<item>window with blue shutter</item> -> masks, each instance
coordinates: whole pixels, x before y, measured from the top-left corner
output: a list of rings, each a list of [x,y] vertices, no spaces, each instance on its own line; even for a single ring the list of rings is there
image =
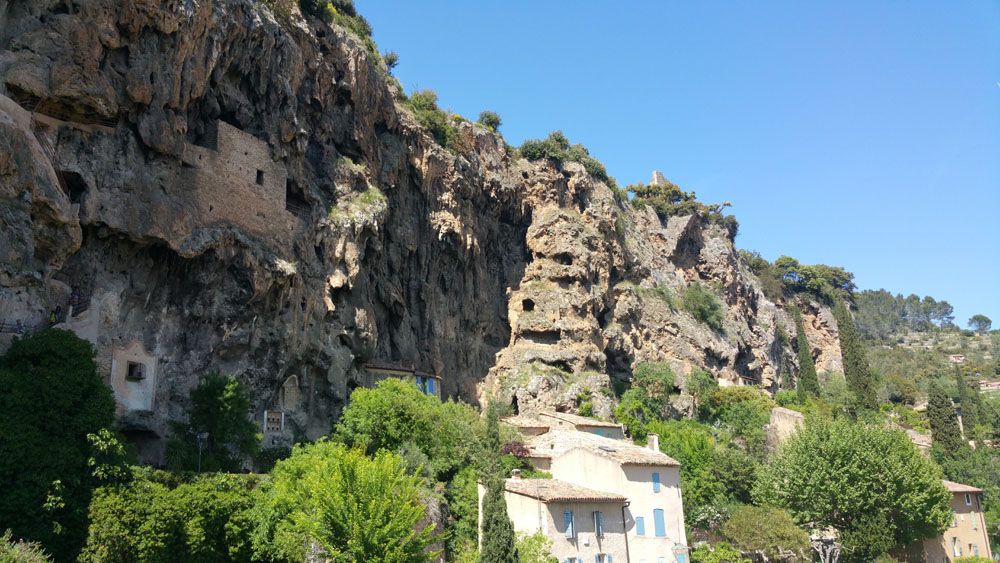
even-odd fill
[[[978,530],[978,521],[976,516],[976,512],[973,510],[974,511],[970,511],[970,517],[972,521],[972,525],[974,530]]]
[[[652,473],[653,488],[653,492],[656,493],[660,492],[660,474],[657,472]]]
[[[416,388],[423,392],[424,391],[423,378],[420,376],[416,376]]]
[[[613,563],[612,556],[611,554],[607,554],[605,557],[606,559],[605,563]]]
[[[575,533],[573,519],[573,512],[569,511],[564,512],[565,538],[575,538]]]
[[[593,514],[595,536],[599,537],[603,537],[603,528],[602,515],[601,511],[594,511]]]
[[[645,534],[644,517],[636,517],[635,521],[636,523],[636,534],[639,536],[644,536]]]
[[[678,553],[677,556],[677,563],[686,563],[686,555],[682,553]]]
[[[435,382],[433,378],[428,378],[427,382],[428,384],[428,394],[433,395],[435,395],[435,390],[434,388]]]
[[[666,537],[665,528],[664,511],[661,509],[654,509],[654,532],[656,537]]]
[[[596,563],[602,563],[600,554],[595,554],[594,558],[595,562]]]

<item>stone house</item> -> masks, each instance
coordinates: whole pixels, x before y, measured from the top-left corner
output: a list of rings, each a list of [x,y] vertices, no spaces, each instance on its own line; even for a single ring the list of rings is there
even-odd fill
[[[542,531],[553,543],[553,554],[562,562],[610,561],[653,563],[686,563],[688,555],[680,487],[679,462],[658,451],[658,437],[650,434],[648,447],[640,447],[623,438],[611,438],[585,430],[562,430],[555,428],[528,438],[529,456],[537,468],[547,470],[553,477],[543,490],[537,480],[508,480],[505,494],[509,514],[516,530],[531,533]],[[598,522],[603,523],[601,539],[597,542]],[[526,424],[522,417],[515,417],[515,423]]]
[[[538,414],[540,421],[549,425],[550,428],[559,430],[587,432],[613,439],[624,439],[623,425],[567,413],[545,411]]]
[[[378,362],[370,362],[363,366],[365,379],[364,386],[371,388],[379,381],[390,377],[406,381],[412,381],[424,394],[433,395],[441,399],[441,376],[421,371],[414,368],[394,364]]]
[[[992,559],[992,554],[982,506],[982,489],[954,482],[943,480],[943,484],[952,495],[951,506],[953,517],[948,529],[940,536],[914,543],[906,549],[901,558],[907,562],[950,563],[961,557],[981,557]]]

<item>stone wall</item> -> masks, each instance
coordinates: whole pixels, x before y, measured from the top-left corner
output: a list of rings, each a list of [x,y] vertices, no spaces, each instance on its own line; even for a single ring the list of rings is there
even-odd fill
[[[152,411],[154,403],[156,386],[157,358],[148,352],[140,341],[133,340],[123,347],[114,347],[110,378],[119,414],[129,411]],[[130,375],[130,364],[141,366],[137,372],[134,367]],[[142,374],[140,378],[132,377],[138,374]]]

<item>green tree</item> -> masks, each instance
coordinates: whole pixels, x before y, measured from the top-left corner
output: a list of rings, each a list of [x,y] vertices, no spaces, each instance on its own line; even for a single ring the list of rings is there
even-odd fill
[[[659,435],[659,450],[681,463],[680,470],[681,488],[687,514],[693,514],[694,508],[708,505],[725,494],[723,485],[714,474],[716,443],[710,427],[690,419],[683,420],[655,421],[646,426],[647,431]]]
[[[412,563],[435,560],[438,553],[424,551],[433,541],[433,524],[415,532],[415,527],[425,514],[420,495],[421,477],[406,474],[402,458],[383,449],[369,459],[362,450],[322,439],[314,444],[295,446],[291,457],[278,462],[271,474],[271,480],[253,511],[253,544],[257,557],[289,561],[302,561],[309,553],[336,561],[381,561],[389,563]]]
[[[854,408],[859,411],[863,410],[872,411],[878,408],[876,393],[877,386],[872,376],[871,370],[867,360],[864,346],[856,331],[853,319],[843,300],[838,298],[835,302],[833,312],[838,324],[838,332],[845,377],[849,388],[854,396]]]
[[[704,323],[711,328],[717,331],[722,331],[725,314],[722,304],[716,296],[696,280],[686,287],[682,295],[682,307],[694,316],[696,320]]]
[[[419,449],[426,459],[425,473],[444,482],[450,480],[459,469],[472,461],[476,447],[476,439],[483,433],[483,425],[476,410],[466,404],[452,401],[442,402],[435,396],[422,393],[414,384],[396,379],[387,379],[378,383],[374,389],[358,388],[352,392],[350,401],[334,431],[336,437],[345,443],[363,446],[370,455],[382,449],[399,453],[403,450]]]
[[[383,61],[385,62],[387,70],[391,77],[393,69],[397,66],[399,60],[399,55],[395,51],[391,50],[384,53],[383,57]]]
[[[480,533],[482,540],[478,563],[517,563],[519,558],[513,525],[508,515],[504,493],[504,479],[500,472],[501,442],[499,428],[499,405],[494,402],[488,406],[484,448],[484,479],[486,483],[486,492],[482,502],[482,523]]]
[[[751,559],[743,557],[740,551],[734,548],[727,542],[720,542],[713,545],[705,544],[701,545],[691,552],[691,559],[692,563],[751,563]]]
[[[90,509],[90,528],[87,542],[79,561],[86,563],[106,563],[133,562],[166,563],[176,561],[212,563],[251,561],[249,513],[257,496],[257,479],[251,476],[216,473],[197,476],[190,481],[185,477],[146,468],[135,468],[135,479],[123,485],[101,487],[95,493]]]
[[[867,425],[844,419],[832,420],[809,418],[802,429],[783,443],[779,451],[761,471],[753,493],[758,503],[786,508],[798,523],[808,523],[817,529],[831,527],[839,531],[846,545],[855,548],[854,559],[874,558],[884,551],[881,538],[870,538],[875,531],[887,533],[893,546],[906,545],[918,539],[936,536],[944,530],[951,518],[949,504],[951,496],[942,486],[940,469],[920,453],[902,432],[889,430],[877,425]]]
[[[251,408],[250,396],[246,386],[233,377],[214,370],[206,374],[196,387],[190,391],[190,406],[186,409],[187,423],[172,423],[172,434],[166,446],[166,458],[170,467],[175,469],[196,470],[199,466],[199,440],[201,443],[200,468],[204,471],[218,471],[239,472],[247,460],[256,454],[260,446],[260,437],[255,423],[249,419]],[[207,433],[207,438],[199,438]]]
[[[799,308],[793,304],[791,308],[796,328],[796,336],[797,352],[799,363],[799,372],[796,387],[799,397],[799,402],[805,404],[807,397],[811,396],[817,398],[820,394],[820,388],[814,362]]]
[[[797,555],[801,553],[810,554],[811,546],[808,533],[797,526],[786,510],[773,507],[742,506],[734,511],[721,528],[722,535],[743,552],[762,553],[768,560],[775,561],[782,560],[782,553],[790,551]]]
[[[992,322],[991,319],[981,314],[975,314],[968,321],[968,326],[973,330],[980,332],[985,332],[990,330]]]
[[[519,555],[519,563],[558,563],[558,559],[551,554],[553,542],[546,537],[540,530],[534,534],[518,533],[516,542]]]
[[[333,22],[335,13],[330,0],[299,0],[299,5],[301,10],[304,15],[316,18],[328,24]]]
[[[15,537],[38,541],[59,560],[73,560],[83,543],[87,528],[87,508],[94,488],[101,483],[93,473],[90,461],[97,455],[87,436],[110,427],[114,419],[115,406],[110,389],[97,373],[93,347],[69,331],[49,329],[34,335],[15,340],[0,362],[0,433],[0,531],[10,529]]]
[[[495,111],[485,110],[480,113],[477,121],[481,124],[484,125],[493,131],[498,131],[502,123],[500,116]]]
[[[928,419],[931,428],[933,443],[942,448],[946,455],[951,456],[965,447],[957,420],[957,415],[950,399],[936,383],[931,383],[928,389],[929,398],[927,410]]]
[[[675,375],[668,362],[641,362],[635,367],[631,389],[626,391],[626,395],[633,396],[641,402],[646,411],[659,418],[669,403],[670,394],[674,391]]]
[[[0,536],[0,561],[7,563],[50,563],[52,559],[37,542],[26,542],[22,539],[18,540],[14,540],[9,529]]]
[[[694,367],[691,372],[687,375],[685,382],[685,391],[693,397],[696,409],[716,391],[719,389],[718,381],[711,373]]]

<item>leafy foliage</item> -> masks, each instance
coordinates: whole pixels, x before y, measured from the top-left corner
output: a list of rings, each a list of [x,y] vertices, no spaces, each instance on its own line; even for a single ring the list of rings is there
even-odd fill
[[[725,316],[723,307],[716,295],[702,285],[698,280],[689,284],[682,294],[682,307],[691,314],[699,321],[704,323],[714,330],[719,331],[723,330],[723,323]]]
[[[256,454],[260,446],[260,436],[257,431],[257,425],[247,417],[251,410],[249,393],[245,385],[233,377],[215,370],[208,373],[190,393],[190,407],[186,409],[187,423],[172,423],[172,435],[167,442],[166,455],[168,466],[174,469],[194,470],[198,468],[199,450],[198,435],[209,434],[201,443],[201,469],[205,471],[221,471],[239,472],[246,460]]]
[[[937,455],[936,459],[944,471],[947,479],[983,489],[983,505],[986,528],[994,545],[1000,543],[1000,453],[996,448],[982,447],[975,449],[966,447],[949,456]]]
[[[858,410],[873,410],[877,408],[876,383],[867,360],[865,347],[856,332],[853,319],[842,299],[837,299],[833,311],[838,324],[838,332],[845,377],[849,388],[854,396],[854,407]]]
[[[728,542],[719,542],[712,546],[705,544],[701,545],[691,552],[691,559],[692,563],[751,563],[751,559],[742,556],[741,552],[733,548]]]
[[[333,560],[356,561],[415,562],[435,560],[437,554],[423,551],[433,542],[433,524],[415,532],[414,528],[424,515],[420,494],[421,477],[406,474],[402,458],[383,449],[369,459],[361,448],[351,448],[324,439],[309,445],[296,445],[290,458],[278,462],[271,474],[271,480],[251,515],[254,523],[253,546],[257,557],[289,561],[302,561],[308,553],[319,553]]]
[[[800,311],[794,304],[791,308],[796,328],[796,345],[799,364],[799,372],[796,387],[800,403],[804,403],[808,397],[818,397],[821,393],[810,346],[804,328]]]
[[[250,476],[226,474],[201,475],[188,481],[175,475],[145,468],[135,468],[135,479],[124,485],[106,486],[97,490],[90,507],[90,527],[87,543],[79,559],[84,562],[123,562],[127,561],[160,562],[184,561],[197,562],[234,562],[251,560],[249,512],[257,497],[258,480]]]
[[[991,319],[981,314],[971,316],[968,322],[968,326],[973,330],[980,332],[989,331],[992,323]]]
[[[552,132],[545,140],[534,139],[530,140],[525,140],[519,148],[520,155],[530,161],[548,159],[560,163],[567,161],[579,162],[583,165],[588,174],[604,182],[613,188],[618,188],[615,180],[607,174],[606,168],[600,161],[592,157],[587,149],[581,144],[570,145],[569,141],[562,132],[557,130]]]
[[[379,382],[374,389],[358,388],[352,393],[350,401],[334,431],[334,435],[343,442],[364,447],[370,455],[382,449],[399,453],[406,445],[418,449],[427,459],[426,473],[440,480],[448,480],[462,467],[471,462],[476,446],[475,437],[482,434],[482,423],[477,412],[467,404],[448,401],[443,403],[436,397],[422,393],[411,383],[391,378]]]
[[[53,561],[40,545],[36,542],[27,542],[22,539],[14,540],[11,536],[10,530],[6,530],[0,538],[0,561],[7,563],[48,563]]]
[[[829,304],[838,292],[849,294],[855,290],[856,286],[853,281],[854,275],[841,267],[829,266],[823,264],[809,265],[800,264],[796,259],[783,255],[776,259],[772,267],[774,271],[783,282],[787,290],[794,293],[807,293]]]
[[[845,543],[855,548],[857,559],[873,558],[884,551],[883,537],[889,537],[892,546],[905,545],[920,538],[933,537],[942,532],[950,519],[950,495],[940,482],[940,470],[919,452],[902,432],[888,430],[880,426],[854,423],[847,419],[830,420],[811,418],[800,431],[788,439],[767,466],[763,467],[753,493],[757,502],[786,508],[798,523],[809,523],[818,529],[832,527],[841,533]]]
[[[420,91],[413,92],[405,103],[413,112],[419,123],[431,133],[437,143],[444,147],[456,150],[458,142],[458,132],[450,123],[447,114],[439,108],[437,104],[438,96],[434,91],[425,89]]]
[[[498,131],[502,123],[500,116],[495,111],[485,110],[480,113],[477,122],[489,128],[491,131]]]
[[[926,296],[922,299],[916,295],[912,294],[904,298],[901,294],[894,295],[883,289],[875,291],[867,290],[854,294],[855,312],[855,324],[860,335],[869,340],[880,342],[886,342],[908,331],[925,332],[936,327],[942,328],[951,326],[954,319],[952,306],[947,301],[936,301],[932,296]]]
[[[516,543],[519,556],[519,563],[558,563],[558,559],[551,554],[553,543],[540,531],[533,534],[529,534],[521,532],[517,533]]]
[[[734,240],[740,226],[733,215],[723,215],[723,211],[729,203],[707,205],[697,201],[695,191],[685,192],[673,183],[668,182],[664,184],[638,184],[630,185],[625,188],[626,193],[634,194],[631,200],[633,206],[640,209],[650,205],[663,221],[673,216],[681,216],[697,214],[711,223],[721,224],[726,230],[730,241]]]
[[[499,406],[495,403],[491,403],[488,409],[484,445],[484,465],[483,470],[486,492],[482,502],[481,550],[479,556],[479,563],[517,563],[519,559],[513,524],[508,516],[506,501],[504,497],[504,478],[499,473],[499,461],[501,454],[501,442],[499,428]]]
[[[768,560],[775,561],[780,560],[782,552],[790,551],[796,554],[811,552],[811,546],[808,533],[798,527],[787,511],[773,507],[764,507],[744,506],[735,510],[721,528],[722,535],[743,552],[762,552]]]
[[[14,536],[39,542],[59,560],[73,559],[85,540],[87,526],[87,509],[93,489],[101,483],[93,471],[99,452],[95,452],[87,437],[110,427],[114,419],[114,402],[110,389],[98,375],[92,345],[69,331],[49,329],[15,341],[0,361],[0,426],[3,436],[0,440],[0,530],[10,529]]]

